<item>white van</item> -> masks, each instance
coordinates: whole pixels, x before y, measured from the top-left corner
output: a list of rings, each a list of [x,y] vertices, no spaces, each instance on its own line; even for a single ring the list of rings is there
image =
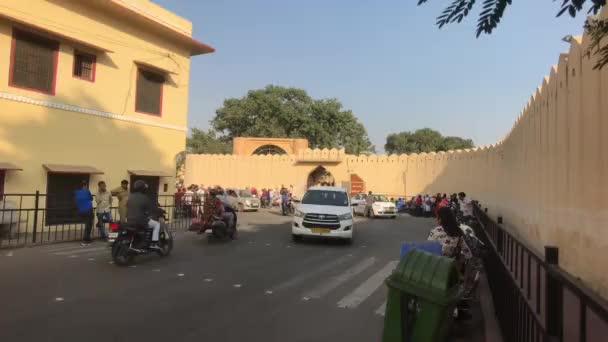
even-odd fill
[[[353,216],[348,195],[345,189],[334,187],[323,187],[311,187],[304,195],[300,203],[296,204],[292,228],[292,236],[294,241],[300,241],[303,236],[314,236],[344,239],[352,243],[353,235]]]

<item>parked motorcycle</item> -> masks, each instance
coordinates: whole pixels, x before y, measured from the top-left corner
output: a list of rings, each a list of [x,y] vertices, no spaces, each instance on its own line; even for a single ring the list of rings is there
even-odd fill
[[[137,255],[157,254],[162,257],[166,257],[171,253],[173,246],[173,237],[167,226],[165,211],[157,218],[161,225],[158,244],[160,248],[151,248],[152,229],[145,227],[140,227],[129,224],[118,224],[118,230],[116,239],[112,244],[111,254],[113,260],[116,265],[123,266],[130,264]]]

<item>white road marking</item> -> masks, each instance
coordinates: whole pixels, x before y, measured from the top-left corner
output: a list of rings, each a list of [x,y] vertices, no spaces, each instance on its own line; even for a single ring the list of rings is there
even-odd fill
[[[308,297],[304,297],[303,296],[302,301],[308,301],[311,299]]]
[[[248,244],[252,244],[253,242],[254,241],[249,241]]]
[[[271,246],[271,244],[266,244],[266,246]]]
[[[180,273],[176,275],[179,277],[182,277],[186,275],[184,273]]]
[[[158,269],[154,269],[153,272],[159,272],[162,270]]]
[[[135,268],[138,266],[134,265],[131,265],[130,268]]]
[[[56,255],[68,255],[85,254],[94,253],[108,249],[105,247],[98,247],[96,248],[88,248],[84,249],[67,251],[63,252],[58,252],[52,254]]]
[[[266,293],[265,294],[269,295],[274,293],[273,292],[273,291],[268,290],[264,292]]]
[[[56,296],[55,301],[59,302],[64,301],[64,298],[62,297],[57,297]]]
[[[110,264],[114,264],[114,262],[112,261],[107,262]]]
[[[336,267],[350,259],[351,258],[346,255],[332,260],[328,262],[317,268],[313,268],[311,272],[306,273],[302,273],[272,288],[272,290],[276,292],[290,288],[316,275]]]
[[[382,305],[375,311],[376,314],[381,316],[385,316],[386,307],[387,303],[385,300]]]
[[[374,257],[370,257],[356,264],[342,273],[338,275],[331,277],[328,281],[323,283],[306,294],[305,297],[315,298],[316,299],[320,298],[333,290],[353,277],[362,272],[374,264],[376,260]]]
[[[368,246],[362,245],[361,248],[366,248]]]
[[[241,288],[243,286],[240,284],[234,284],[233,287],[237,288]]]
[[[203,280],[206,282],[211,282],[214,280],[210,278],[207,278]]]
[[[13,255],[13,251],[9,251],[6,255],[8,257],[12,257]]]
[[[88,261],[95,261],[95,259],[93,258],[89,258]]]
[[[348,295],[340,300],[337,305],[341,308],[355,308],[375,292],[382,284],[385,278],[389,276],[400,261],[396,260],[390,262],[383,268],[369,278],[363,283]]]
[[[74,255],[70,255],[69,258],[78,258],[78,256]]]

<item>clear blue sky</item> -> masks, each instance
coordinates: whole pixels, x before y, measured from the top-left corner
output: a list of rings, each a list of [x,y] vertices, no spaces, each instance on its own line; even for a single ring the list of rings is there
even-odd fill
[[[153,0],[159,4],[193,21],[195,37],[215,47],[216,53],[193,58],[191,66],[189,127],[208,128],[210,120],[225,98],[243,96],[249,90],[272,84],[303,88],[316,98],[335,97],[354,113],[367,129],[373,142],[381,152],[388,133],[430,127],[438,130],[443,134],[472,138],[477,146],[494,143],[507,133],[517,115],[553,64],[557,63],[560,52],[567,51],[568,45],[561,40],[566,34],[581,34],[584,16],[555,18],[560,2],[549,0],[514,1],[495,34],[476,39],[474,35],[476,16],[469,17],[465,22],[438,29],[434,25],[436,17],[448,1],[432,0],[419,8],[414,0]]]

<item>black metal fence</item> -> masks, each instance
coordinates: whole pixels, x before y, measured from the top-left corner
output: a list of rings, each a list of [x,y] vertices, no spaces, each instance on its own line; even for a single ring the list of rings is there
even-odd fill
[[[605,301],[559,267],[559,252],[557,247],[546,246],[544,259],[504,229],[500,216],[496,223],[476,205],[475,212],[481,226],[477,230],[480,238],[492,248],[485,261],[485,266],[498,321],[505,341],[532,341],[536,342],[563,341],[579,341],[583,342],[608,341],[608,305]],[[589,260],[589,262],[604,262],[606,256],[598,256],[599,260]]]
[[[68,201],[37,192],[33,194],[6,194],[0,198],[0,248],[13,247],[20,247],[39,244],[79,240],[83,238],[84,232],[84,224],[78,216],[74,204]],[[192,220],[199,208],[199,204],[188,204],[176,201],[174,196],[168,195],[158,195],[159,206],[166,211],[169,219],[169,226],[171,230],[186,230],[190,227]],[[113,218],[116,222],[119,217],[118,207],[112,207],[111,212]],[[95,218],[93,230],[93,238],[99,237],[99,231],[96,226],[99,221]],[[109,226],[105,224],[106,232]]]

